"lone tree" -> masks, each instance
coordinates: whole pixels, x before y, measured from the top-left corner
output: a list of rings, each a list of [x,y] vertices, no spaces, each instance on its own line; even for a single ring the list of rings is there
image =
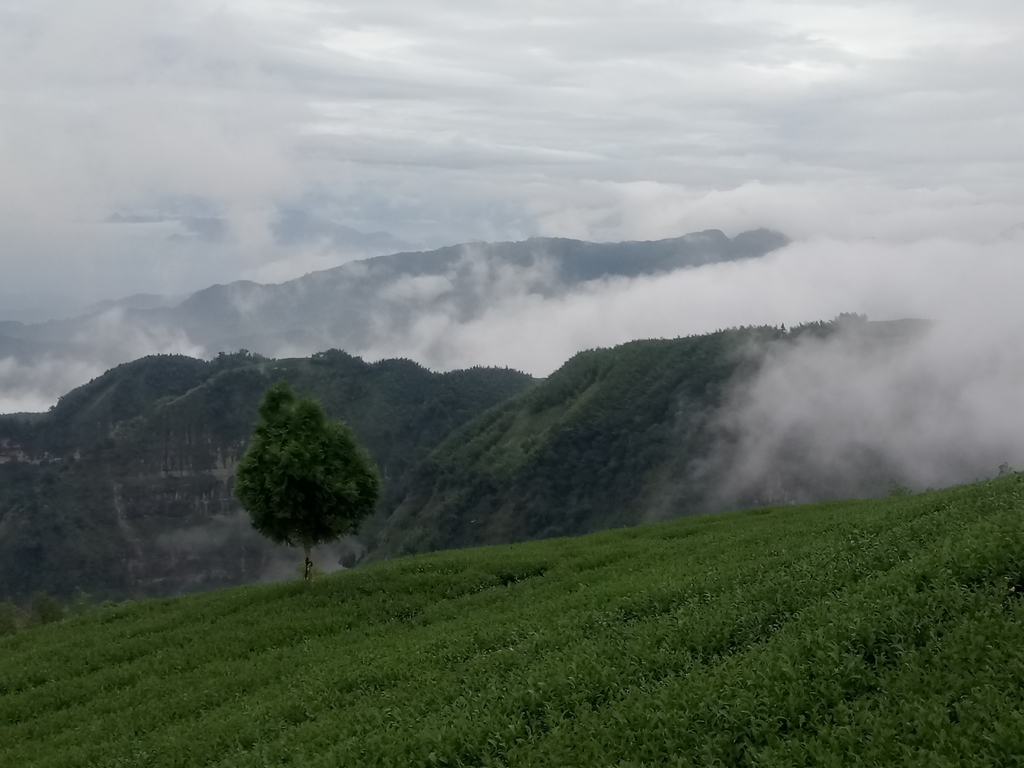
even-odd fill
[[[261,401],[258,420],[249,446],[236,468],[235,494],[250,515],[254,528],[271,540],[291,546],[302,545],[305,553],[304,580],[312,579],[311,547],[356,531],[362,520],[371,513],[380,493],[381,481],[376,468],[367,452],[356,443],[348,425],[340,420],[328,420],[320,404],[310,397],[298,399],[288,384],[282,381],[267,390]]]

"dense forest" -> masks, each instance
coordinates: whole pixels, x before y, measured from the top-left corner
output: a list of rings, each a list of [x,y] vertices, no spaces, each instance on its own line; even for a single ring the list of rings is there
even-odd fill
[[[23,600],[39,589],[66,597],[76,586],[99,595],[161,595],[292,576],[294,556],[261,540],[252,530],[231,491],[234,465],[247,444],[261,393],[278,379],[320,399],[330,415],[344,417],[379,465],[385,490],[377,510],[358,534],[321,553],[320,562],[328,568],[432,550],[572,535],[732,508],[887,493],[899,473],[881,457],[864,450],[859,464],[839,466],[833,476],[807,464],[798,446],[772,457],[764,474],[742,484],[733,483],[739,428],[727,418],[733,400],[778,350],[840,334],[899,353],[900,347],[921,334],[920,322],[868,322],[858,315],[791,328],[739,328],[686,338],[638,341],[579,353],[543,382],[507,369],[473,369],[437,375],[406,359],[370,363],[336,350],[303,359],[274,360],[243,352],[206,361],[174,356],[153,357],[120,366],[64,397],[48,414],[0,418],[0,450],[9,461],[0,465],[0,596]]]
[[[731,483],[738,429],[724,417],[729,399],[758,373],[767,355],[812,337],[821,339],[840,332],[869,344],[897,349],[920,334],[923,325],[915,321],[869,322],[861,316],[842,316],[831,322],[811,323],[788,330],[774,327],[740,328],[680,339],[635,341],[617,347],[580,352],[541,384],[483,414],[450,436],[409,475],[401,503],[371,545],[371,557],[380,558],[448,548],[577,534],[731,508],[843,497],[885,495],[897,472],[880,460],[846,467],[841,479],[809,471],[808,467],[781,454],[765,476],[741,487]]]
[[[283,554],[253,533],[231,492],[233,467],[248,441],[261,393],[279,379],[321,400],[330,415],[345,418],[372,455],[390,487],[453,430],[482,411],[533,385],[533,379],[513,370],[480,368],[436,374],[408,360],[387,360],[371,364],[336,350],[305,359],[269,360],[245,352],[205,361],[179,356],[155,356],[122,365],[66,395],[47,415],[0,417],[0,515],[0,596],[23,598],[38,590],[65,596],[78,587],[100,596],[161,594],[269,579]],[[329,556],[359,557],[361,546],[352,541],[349,550],[332,551]]]

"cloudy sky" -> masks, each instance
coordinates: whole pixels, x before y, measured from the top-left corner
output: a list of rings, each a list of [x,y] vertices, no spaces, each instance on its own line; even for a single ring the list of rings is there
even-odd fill
[[[1018,238],[1024,229],[1024,7],[1018,0],[849,2],[761,0],[695,0],[688,2],[385,0],[320,3],[301,0],[170,0],[158,4],[123,0],[0,0],[0,299],[52,294],[84,302],[142,292],[179,293],[243,277],[276,282],[386,246],[283,235],[282,218],[288,210],[417,246],[550,235],[603,240],[660,238],[713,227],[731,234],[760,225],[776,228],[801,241],[912,243],[929,240],[982,245]]]

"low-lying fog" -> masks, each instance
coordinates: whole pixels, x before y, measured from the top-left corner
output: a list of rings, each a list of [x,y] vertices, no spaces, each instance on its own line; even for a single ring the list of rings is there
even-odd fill
[[[850,445],[868,443],[899,459],[916,483],[948,479],[949,451],[985,463],[1020,460],[1017,424],[1024,230],[1021,141],[1024,13],[1019,2],[963,3],[932,1],[797,4],[775,0],[644,4],[642,9],[609,2],[527,5],[377,0],[338,10],[316,2],[281,4],[176,0],[152,8],[117,0],[0,3],[0,295],[22,297],[0,305],[0,412],[45,410],[63,393],[117,363],[150,353],[214,354],[219,350],[178,326],[140,325],[129,307],[112,307],[67,337],[66,328],[33,347],[1,321],[61,315],[26,296],[71,296],[76,306],[138,292],[173,295],[232,280],[281,281],[358,258],[424,244],[519,239],[535,235],[604,241],[666,238],[715,227],[731,235],[761,226],[787,234],[794,242],[762,259],[706,266],[659,277],[600,280],[566,292],[543,291],[544,270],[483,272],[472,314],[445,275],[397,285],[361,318],[372,332],[346,344],[330,326],[280,336],[272,353],[302,355],[336,344],[371,359],[402,355],[436,369],[507,364],[543,377],[578,350],[643,337],[673,337],[744,324],[794,324],[856,311],[875,319],[914,317],[935,320],[931,334],[895,358],[845,348],[841,339],[776,356],[730,414],[748,432],[749,472],[756,473],[758,457],[799,431],[820,462],[845,462]]]
[[[395,320],[384,301],[374,323],[379,332],[369,347],[348,350],[371,359],[406,356],[437,370],[480,365],[513,366],[544,377],[578,350],[652,337],[671,337],[748,324],[795,324],[857,311],[873,319],[924,318],[934,321],[917,342],[882,351],[842,334],[824,341],[811,339],[771,355],[759,376],[737,392],[723,420],[741,438],[735,483],[763,481],[764,471],[778,471],[778,457],[796,452],[802,465],[812,464],[827,478],[864,456],[883,457],[907,483],[923,488],[994,473],[1001,463],[1024,468],[1024,409],[1020,408],[1024,366],[1024,303],[1019,298],[1024,279],[1024,232],[1019,228],[982,242],[947,235],[903,242],[810,236],[759,259],[703,266],[660,276],[598,280],[568,293],[545,297],[535,286],[544,279],[543,268],[486,281],[486,309],[468,321],[460,317],[457,295],[417,305],[412,283],[397,298],[416,310]],[[102,356],[93,361],[47,357],[28,362],[0,361],[0,408],[6,412],[45,409],[60,394],[100,373],[106,364],[152,352],[211,354],[178,331],[141,332],[120,309],[103,314]],[[313,349],[285,350],[306,355]]]

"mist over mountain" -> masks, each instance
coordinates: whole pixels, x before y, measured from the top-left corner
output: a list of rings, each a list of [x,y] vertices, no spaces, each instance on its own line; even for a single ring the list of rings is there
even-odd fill
[[[480,318],[489,306],[513,296],[534,295],[546,298],[563,295],[592,282],[609,278],[661,274],[712,263],[759,257],[788,243],[786,237],[764,230],[742,233],[732,240],[716,230],[660,241],[616,243],[594,243],[558,238],[537,238],[515,243],[470,243],[423,253],[403,253],[355,262],[277,285],[238,282],[198,292],[158,319],[167,327],[181,328],[191,341],[211,352],[243,348],[271,356],[306,354],[331,346],[359,352],[404,338],[426,317],[441,314],[460,324]]]
[[[74,315],[79,317],[96,314],[115,309],[146,310],[175,307],[188,298],[188,294],[173,296],[154,294],[135,294],[121,299],[105,300],[93,303]]]
[[[365,233],[353,228],[305,211],[290,209],[283,211],[270,227],[276,244],[287,247],[313,244],[318,245],[353,256],[371,256],[413,250],[412,244],[384,231]]]
[[[731,0],[548,3],[379,0],[325,2],[0,0],[0,636],[0,695],[0,765],[606,765],[1005,764],[1024,753],[1024,407],[1024,2]],[[346,422],[382,473],[380,501],[356,532],[315,551],[318,568],[359,572],[267,587],[222,589],[298,577],[302,552],[263,539],[234,495],[235,470],[250,441],[262,395],[281,380]],[[224,594],[169,600],[141,600],[209,590]],[[638,527],[699,514],[689,523]]]
[[[77,585],[104,594],[164,594],[291,576],[291,553],[256,536],[231,491],[235,464],[248,442],[261,393],[279,378],[322,400],[330,414],[344,417],[382,469],[385,496],[358,535],[319,555],[327,567],[426,551],[576,534],[734,508],[883,495],[895,488],[943,487],[1024,466],[1024,416],[1016,406],[1024,373],[1024,353],[1006,348],[999,335],[977,336],[950,324],[920,320],[870,321],[857,314],[790,328],[757,326],[673,339],[649,339],[578,353],[543,381],[509,369],[477,368],[438,375],[407,359],[369,363],[336,349],[304,359],[273,360],[241,352],[207,361],[181,356],[154,356],[120,366],[67,394],[49,413],[0,417],[0,594],[23,596],[41,588],[65,594]]]
[[[149,354],[181,354],[202,357],[243,349],[274,357],[302,356],[335,347],[373,358],[404,355],[436,368],[449,369],[488,361],[456,358],[444,346],[448,326],[474,323],[498,306],[525,299],[556,300],[613,280],[670,274],[686,268],[755,259],[789,243],[787,237],[767,230],[753,230],[730,238],[715,229],[665,240],[616,243],[595,243],[559,238],[535,238],[520,242],[463,244],[426,252],[406,252],[351,262],[280,284],[243,281],[209,287],[186,297],[140,295],[95,305],[87,315],[35,324],[0,322],[0,412],[42,410],[63,393],[112,366]],[[400,242],[385,233],[367,235],[296,212],[281,217],[277,236],[292,243],[321,238],[380,247]]]
[[[984,413],[975,408],[973,388],[964,379],[938,375],[940,370],[970,367],[970,351],[952,346],[942,329],[920,320],[870,322],[862,316],[845,315],[831,322],[814,322],[794,328],[750,327],[678,339],[637,340],[614,348],[580,352],[538,386],[484,413],[444,441],[405,481],[400,503],[369,545],[372,558],[443,549],[569,535],[734,508],[886,495],[892,486],[938,487],[994,474],[1001,463],[1024,460],[1024,438],[996,415],[1012,399],[1010,376],[983,377],[995,397]]]

